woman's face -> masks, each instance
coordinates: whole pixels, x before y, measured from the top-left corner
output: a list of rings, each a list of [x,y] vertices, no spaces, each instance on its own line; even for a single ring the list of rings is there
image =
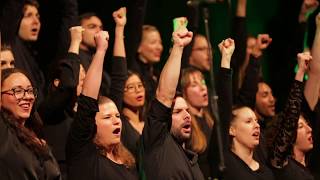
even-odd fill
[[[163,49],[161,37],[159,32],[157,31],[144,31],[142,37],[142,39],[140,45],[138,49],[139,56],[141,59],[142,60],[149,64],[150,63],[156,63],[160,61],[161,56]]]
[[[131,75],[127,80],[125,84],[124,95],[124,99],[123,99],[125,104],[131,107],[141,107],[144,105],[145,101],[145,89],[143,84],[141,80],[138,76],[134,74],[135,75]]]
[[[203,78],[202,74],[196,72],[189,75],[189,82],[190,82],[185,89],[185,96],[187,101],[192,107],[199,108],[207,107],[208,105],[208,94],[207,87]]]
[[[14,57],[12,51],[8,50],[5,50],[0,52],[0,57],[1,69],[13,68],[14,66]]]
[[[296,141],[294,145],[294,147],[300,151],[301,151],[305,153],[311,150],[313,147],[312,129],[306,121],[301,115],[298,122],[297,136]]]
[[[260,127],[257,121],[255,114],[250,108],[245,107],[233,111],[233,114],[236,116],[231,123],[230,130],[229,128],[229,133],[233,138],[233,142],[234,146],[236,144],[247,148],[252,149],[259,144],[260,131]]]
[[[120,117],[120,114],[116,106],[113,102],[109,102],[103,103],[99,105],[99,112],[97,112],[95,120],[96,120],[96,124],[97,128],[96,138],[99,144],[105,147],[110,147],[108,146],[116,145],[120,143],[122,125]]]
[[[1,93],[2,101],[2,108],[4,108],[11,112],[17,120],[21,120],[21,123],[25,123],[23,122],[30,117],[30,114],[36,97],[36,93],[32,86],[30,81],[29,80],[24,74],[20,73],[15,73],[13,74],[12,74],[2,82],[2,89]]]
[[[83,87],[83,83],[85,78],[86,73],[82,65],[80,63],[79,76],[77,88],[77,96],[79,96],[82,91]]]

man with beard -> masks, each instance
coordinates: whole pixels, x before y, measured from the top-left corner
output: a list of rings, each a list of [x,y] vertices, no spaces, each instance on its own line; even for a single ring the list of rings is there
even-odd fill
[[[142,134],[143,158],[143,164],[147,179],[162,179],[181,179],[185,180],[198,179],[204,179],[197,162],[197,156],[195,153],[184,148],[184,144],[191,136],[191,119],[186,102],[182,97],[174,98],[176,93],[176,89],[178,82],[180,72],[182,52],[184,47],[189,44],[192,38],[192,33],[187,31],[187,29],[183,28],[173,33],[173,38],[174,44],[170,55],[161,73],[156,95],[156,99],[152,101],[151,106],[145,126]],[[173,107],[173,111],[171,113],[171,107]]]

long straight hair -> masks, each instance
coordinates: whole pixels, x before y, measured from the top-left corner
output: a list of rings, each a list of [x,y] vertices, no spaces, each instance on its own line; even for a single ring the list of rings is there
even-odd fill
[[[190,142],[191,149],[197,153],[201,153],[205,151],[208,145],[207,144],[207,138],[211,138],[210,137],[206,137],[204,133],[201,129],[194,114],[190,113],[192,120],[192,134]],[[189,68],[183,69],[180,84],[181,84],[181,88],[183,92],[183,98],[187,100],[185,96],[185,92],[190,83],[190,76],[193,74],[199,73],[203,77],[202,73],[198,70],[194,68],[190,67]],[[204,107],[206,108],[203,108],[204,116],[203,116],[206,123],[211,130],[213,128],[214,122],[213,118],[210,113],[208,107]]]

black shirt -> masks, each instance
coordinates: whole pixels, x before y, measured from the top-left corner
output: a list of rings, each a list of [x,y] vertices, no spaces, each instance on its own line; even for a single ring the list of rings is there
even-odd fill
[[[253,171],[247,164],[231,151],[227,151],[229,152],[225,152],[226,167],[227,167],[224,173],[223,172],[224,178],[224,180],[234,180],[238,179],[249,180],[270,180],[274,179],[272,171],[266,166],[263,163],[259,162],[259,167],[257,170]]]
[[[157,180],[173,179],[190,180],[202,180],[204,179],[197,162],[197,154],[191,151],[184,149],[174,138],[169,132],[171,120],[171,109],[165,106],[156,99],[152,101],[151,108],[148,115],[144,128],[142,135],[144,152],[143,157],[143,164],[146,175],[148,179]]]
[[[281,180],[314,180],[313,176],[312,175],[308,169],[301,164],[295,160],[291,158],[288,159],[288,164],[284,167],[280,169],[278,169],[274,168],[273,171],[276,178],[276,179]]]
[[[96,133],[95,115],[98,110],[98,105],[97,100],[81,95],[79,96],[78,103],[78,110],[70,130],[69,136],[67,144],[67,154],[68,174],[68,179],[84,180],[93,179],[97,180],[102,179],[112,180],[129,179],[131,180],[138,179],[135,169],[130,169],[123,165],[115,163],[106,157],[102,155],[100,151],[94,143],[93,139]]]
[[[139,149],[140,136],[141,136],[137,130],[132,126],[128,119],[124,116],[121,117],[122,121],[122,129],[121,140],[124,145],[134,156],[136,160],[138,159]]]
[[[6,121],[3,116],[3,112],[1,112],[0,119],[0,175],[1,179],[10,180],[28,180],[32,179],[43,180],[61,180],[60,170],[54,158],[50,152],[50,156],[48,160],[41,159],[30,150],[25,144],[20,141],[14,131]]]

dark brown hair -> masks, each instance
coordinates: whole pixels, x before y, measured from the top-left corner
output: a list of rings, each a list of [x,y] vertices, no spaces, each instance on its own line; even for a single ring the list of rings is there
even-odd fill
[[[7,110],[2,107],[1,111],[1,115],[3,119],[9,126],[13,131],[16,135],[22,144],[26,145],[35,155],[41,157],[45,159],[49,158],[49,149],[47,145],[39,142],[41,134],[43,124],[38,113],[35,110],[35,106],[36,102],[34,102],[34,105],[31,112],[30,117],[26,120],[24,125],[21,125],[13,116],[12,112],[11,112]],[[23,71],[16,68],[8,68],[10,69],[6,69],[2,70],[1,75],[1,86],[3,86],[4,81],[11,75],[16,73],[20,73],[24,75],[30,80],[30,78],[28,78],[27,74],[23,72]]]

